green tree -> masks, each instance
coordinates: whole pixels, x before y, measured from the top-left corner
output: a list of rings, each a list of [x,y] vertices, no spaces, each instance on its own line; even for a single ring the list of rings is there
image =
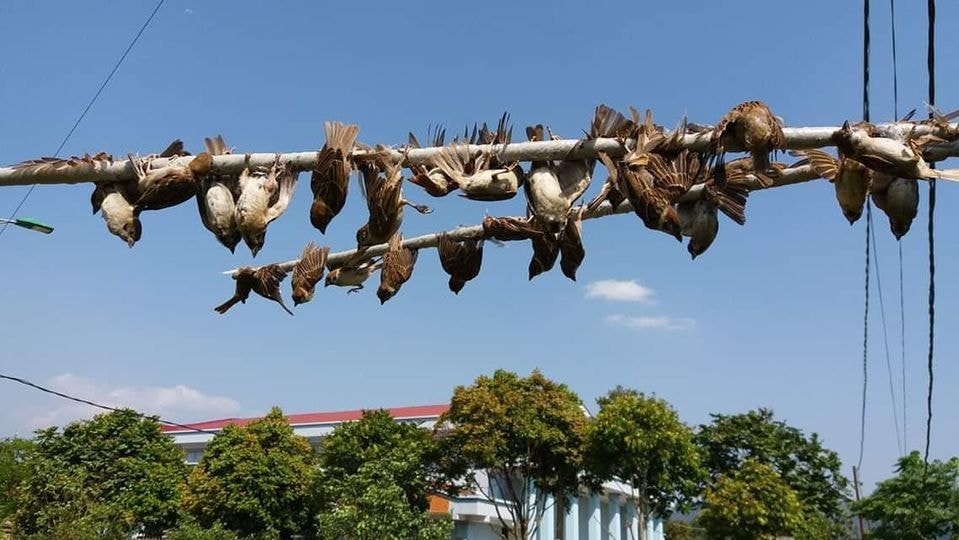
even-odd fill
[[[324,502],[319,518],[321,537],[333,539],[363,539],[402,538],[426,540],[448,540],[452,526],[449,519],[430,518],[428,492],[435,490],[436,476],[434,472],[436,442],[431,432],[413,425],[394,421],[387,411],[363,411],[360,420],[339,425],[324,441],[320,457],[321,469],[320,493]]]
[[[645,537],[645,524],[652,512],[667,517],[675,504],[688,500],[699,492],[699,486],[705,477],[700,461],[692,430],[680,420],[675,410],[664,400],[617,387],[599,400],[600,410],[590,425],[586,455],[587,469],[596,483],[616,478],[630,484],[636,497],[640,520],[640,538]]]
[[[34,445],[32,441],[18,438],[0,440],[0,523],[2,523],[16,511],[15,491],[26,476],[26,467],[24,463],[28,453],[32,450]]]
[[[481,493],[487,500],[504,499],[510,504],[496,506],[500,523],[509,538],[528,538],[535,533],[546,508],[547,495],[564,498],[577,494],[580,485],[587,421],[580,399],[565,386],[549,380],[538,371],[525,378],[504,370],[497,370],[492,377],[480,376],[471,387],[458,386],[454,391],[449,411],[441,417],[435,430],[441,441],[443,473],[458,481],[458,487]],[[508,512],[508,519],[498,512]]]
[[[183,506],[203,527],[212,527],[217,523],[242,536],[273,534],[286,538],[311,531],[315,506],[313,494],[316,473],[316,454],[305,438],[296,435],[279,408],[275,407],[263,418],[252,422],[246,427],[231,425],[212,438],[199,462],[191,472],[184,487]]]
[[[875,524],[868,534],[868,538],[912,540],[928,539],[944,537],[959,538],[959,458],[954,457],[945,462],[939,461],[930,462],[927,469],[919,452],[914,451],[898,460],[896,470],[897,476],[881,482],[870,496],[853,505],[853,512],[860,514]]]
[[[799,527],[803,519],[800,503],[795,493],[772,467],[748,458],[735,470],[720,476],[713,485],[706,488],[703,498],[704,508],[696,520],[696,524],[706,529],[709,538],[740,540],[759,539],[772,539],[778,536],[791,536]]]
[[[131,533],[141,531],[148,535],[158,535],[178,520],[178,488],[186,472],[182,454],[161,430],[156,418],[144,418],[137,412],[126,409],[98,415],[91,420],[69,424],[61,432],[54,428],[38,431],[34,450],[29,452],[25,461],[26,476],[17,493],[17,510],[15,522],[19,534],[61,538],[84,538],[82,531],[97,531],[98,538],[122,538]]]
[[[824,448],[817,434],[807,436],[800,430],[774,418],[772,410],[762,408],[742,414],[731,415],[713,414],[711,425],[701,425],[696,438],[703,454],[703,463],[709,472],[712,482],[740,468],[746,459],[771,466],[794,492],[806,510],[807,518],[811,523],[825,520],[832,524],[832,535],[841,534],[845,517],[844,509],[848,499],[848,480],[840,473],[841,462],[836,452]]]

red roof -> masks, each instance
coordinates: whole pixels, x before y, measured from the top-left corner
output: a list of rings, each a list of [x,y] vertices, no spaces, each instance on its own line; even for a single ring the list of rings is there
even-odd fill
[[[287,419],[291,425],[334,424],[361,419],[363,409],[345,411],[306,413],[287,415]],[[437,417],[449,409],[449,404],[442,404],[438,405],[429,405],[392,408],[386,409],[394,419],[427,418]],[[196,430],[219,430],[228,425],[235,425],[244,426],[257,419],[258,418],[228,418],[191,423],[184,425]],[[164,425],[160,428],[165,432],[187,432],[191,430],[178,426]]]

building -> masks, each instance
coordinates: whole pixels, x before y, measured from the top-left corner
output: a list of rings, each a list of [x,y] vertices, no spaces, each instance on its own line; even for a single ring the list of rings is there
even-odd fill
[[[601,494],[583,494],[571,502],[568,512],[550,499],[546,503],[546,515],[541,522],[537,536],[538,540],[632,540],[638,538],[638,522],[635,502],[630,495],[629,486],[615,482],[606,483]],[[500,526],[495,505],[479,492],[448,499],[436,496],[431,499],[430,510],[439,513],[449,513],[454,521],[453,540],[494,540],[499,538],[497,532]],[[254,418],[225,418],[188,425],[203,432],[165,425],[163,429],[183,451],[187,464],[196,464],[202,456],[205,446],[214,435],[228,425],[246,425]],[[295,433],[306,438],[314,448],[319,448],[323,438],[331,433],[340,423],[358,420],[362,414],[361,410],[296,414],[286,416]],[[411,423],[431,430],[440,415],[448,409],[448,404],[393,408],[387,410],[396,421]],[[662,520],[654,519],[647,524],[647,540],[664,540]]]

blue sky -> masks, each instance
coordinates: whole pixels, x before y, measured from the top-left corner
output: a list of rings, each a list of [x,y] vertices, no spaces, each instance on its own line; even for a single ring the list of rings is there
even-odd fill
[[[454,387],[501,367],[525,373],[536,367],[576,390],[588,405],[614,385],[630,386],[668,398],[688,423],[704,422],[710,412],[737,412],[764,405],[842,453],[847,474],[858,453],[861,365],[864,220],[849,227],[824,181],[753,195],[745,229],[724,220],[717,243],[695,262],[671,237],[646,230],[633,215],[588,222],[584,230],[588,256],[575,284],[556,271],[527,283],[528,246],[487,247],[482,274],[457,297],[449,293],[434,251],[422,253],[412,280],[383,308],[369,289],[358,296],[327,288],[290,318],[276,306],[256,298],[221,317],[211,309],[231,294],[233,283],[219,272],[252,261],[242,246],[233,257],[200,224],[194,203],[143,215],[143,240],[131,251],[89,212],[90,185],[39,187],[21,212],[57,226],[50,237],[10,228],[0,239],[2,371],[113,404],[132,405],[182,421],[261,413],[275,403],[292,412],[444,402]],[[396,144],[438,122],[454,130],[474,121],[493,121],[507,109],[518,128],[541,121],[569,138],[587,126],[594,105],[652,107],[659,122],[673,126],[685,112],[694,121],[715,123],[733,104],[762,98],[790,125],[828,125],[861,116],[861,3],[820,0],[772,8],[768,2],[437,2],[368,4],[289,2],[272,9],[260,3],[168,0],[63,152],[156,152],[177,136],[196,152],[204,137],[220,133],[239,151],[312,150],[323,143],[322,121],[334,119],[358,123],[362,142]],[[153,3],[16,2],[0,4],[0,164],[51,154],[149,12]],[[959,185],[942,185],[939,191],[937,386],[932,454],[941,457],[958,453],[957,343],[959,259],[951,233],[958,227]],[[921,449],[925,404],[926,206],[904,240],[908,446]],[[258,263],[292,258],[309,239],[346,250],[366,209],[356,189],[325,238],[309,226],[307,176],[303,176],[289,211],[272,225]],[[889,473],[897,453],[877,308],[871,338],[869,405],[864,475],[867,485]],[[897,15],[901,113],[925,101],[925,13],[917,3],[899,2]],[[0,392],[0,436],[86,415],[87,410],[7,382]],[[410,187],[406,196],[436,208],[429,217],[407,212],[406,236],[479,222],[484,214],[521,214],[522,197],[501,204],[430,198]],[[873,18],[873,121],[893,117],[888,6],[880,1]],[[939,2],[938,93],[942,109],[955,109],[959,39],[946,30],[959,16],[959,4]],[[900,383],[896,243],[879,213],[878,243],[897,390]],[[26,188],[0,188],[0,214],[10,213]]]

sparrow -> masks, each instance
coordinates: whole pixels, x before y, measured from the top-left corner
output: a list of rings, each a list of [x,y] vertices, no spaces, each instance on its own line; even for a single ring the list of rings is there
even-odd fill
[[[458,189],[458,184],[438,167],[419,164],[421,165],[408,165],[413,176],[408,180],[413,184],[421,187],[432,197],[443,197]],[[438,126],[434,130],[427,130],[431,138],[431,146],[436,147],[444,147],[446,130]],[[421,148],[419,141],[411,131],[408,135],[408,144],[404,152],[408,155],[409,150]]]
[[[340,266],[332,269],[326,275],[324,286],[328,287],[331,285],[342,287],[350,287],[347,293],[351,293],[356,292],[364,288],[364,283],[375,271],[380,269],[382,265],[382,258],[377,260],[367,260],[355,266],[351,265]]]
[[[404,199],[402,192],[402,170],[399,164],[393,161],[383,153],[386,148],[379,148],[380,154],[372,160],[365,160],[358,165],[363,177],[362,185],[369,212],[369,220],[355,233],[359,250],[388,242],[399,229],[403,220],[403,206],[410,206],[422,214],[428,214],[433,211],[427,206],[414,204]],[[380,175],[381,170],[385,175]]]
[[[931,169],[922,156],[922,146],[928,142],[940,142],[936,137],[914,139],[910,137],[905,144],[893,139],[871,136],[875,131],[874,126],[864,123],[858,124],[859,129],[853,130],[847,120],[838,132],[833,134],[833,140],[842,154],[859,162],[875,172],[898,178],[915,179],[928,179],[937,178],[946,180],[959,181],[959,170],[945,170]]]
[[[677,205],[677,212],[682,228],[682,235],[690,238],[686,249],[694,259],[708,249],[715,239],[719,231],[718,206],[712,201],[705,197],[694,201],[682,202]]]
[[[48,157],[26,160],[10,167],[13,169],[29,169],[33,172],[56,170],[61,170],[67,167],[73,167],[81,165],[89,165],[95,167],[112,163],[113,161],[113,156],[105,152],[99,152],[93,155],[86,153],[82,156],[71,156],[70,158]]]
[[[131,249],[140,238],[142,233],[142,227],[139,217],[140,211],[135,208],[132,201],[137,200],[136,181],[114,183],[100,183],[96,184],[91,200],[94,214],[100,211],[109,231],[126,242]]]
[[[326,140],[317,157],[317,164],[312,173],[310,186],[314,197],[310,212],[311,224],[324,235],[329,224],[345,205],[352,166],[349,154],[355,143],[359,130],[358,126],[326,121],[324,125]]]
[[[279,154],[270,170],[251,170],[249,166],[249,155],[247,155],[247,166],[239,177],[240,194],[236,203],[235,218],[240,234],[254,257],[264,246],[267,226],[281,215],[289,205],[298,176],[287,163],[281,165]]]
[[[233,306],[238,303],[245,303],[249,296],[251,291],[256,293],[262,297],[276,302],[288,313],[292,316],[293,314],[284,303],[280,290],[280,284],[286,276],[286,272],[275,263],[255,269],[248,267],[239,268],[233,277],[236,282],[235,294],[230,299],[213,309],[223,315]]]
[[[509,115],[505,112],[497,124],[496,131],[489,130],[485,123],[478,131],[474,125],[474,132],[468,138],[464,135],[463,142],[454,140],[451,145],[447,146],[433,159],[434,171],[431,176],[444,175],[448,182],[456,186],[461,192],[461,196],[472,200],[485,201],[501,201],[513,198],[525,180],[525,174],[518,162],[507,162],[490,149],[475,155],[471,153],[468,144],[507,145],[511,142],[512,129],[509,125]]]
[[[294,266],[292,274],[292,294],[294,306],[311,301],[314,295],[316,284],[323,278],[330,247],[325,246],[321,248],[311,241],[304,248],[300,258]]]
[[[785,148],[785,139],[783,131],[784,122],[778,117],[761,101],[747,101],[734,107],[721,119],[712,134],[710,144],[712,152],[717,156],[717,180],[720,186],[725,182],[725,169],[724,164],[725,148],[731,146],[743,148],[750,153],[755,167],[755,175],[765,188],[772,184],[777,171],[770,170],[769,152]]]
[[[233,253],[241,239],[241,235],[237,225],[235,212],[236,200],[239,195],[239,179],[237,175],[217,174],[208,174],[200,177],[199,188],[196,198],[202,223],[216,237],[218,241]],[[218,134],[216,138],[206,138],[205,142],[208,154],[212,156],[231,154],[222,136]]]
[[[626,148],[627,139],[632,138],[636,139],[634,148],[645,152],[649,152],[656,148],[663,140],[662,134],[655,129],[645,129],[651,127],[651,113],[647,111],[649,125],[644,127],[640,120],[638,111],[631,107],[632,121],[623,119],[623,123],[616,138]],[[599,193],[587,205],[587,213],[596,213],[602,203],[608,201],[613,209],[617,208],[626,198],[625,187],[620,185],[618,175],[608,174],[606,179]],[[622,117],[622,114],[614,111],[614,117]]]
[[[402,246],[402,235],[398,233],[389,240],[389,250],[383,255],[380,276],[380,284],[376,293],[382,305],[398,293],[403,284],[409,280],[412,274],[418,254],[417,250]]]
[[[560,260],[560,266],[563,274],[571,280],[576,282],[576,273],[585,258],[585,250],[582,239],[582,216],[584,208],[580,207],[579,211],[571,212],[566,224],[565,228],[559,240]]]
[[[461,291],[467,282],[477,277],[481,269],[484,243],[484,239],[472,239],[457,241],[450,238],[445,232],[438,236],[437,251],[443,270],[450,275],[448,285],[450,290],[456,295]]]
[[[794,151],[790,153],[795,156],[805,158],[816,173],[834,185],[836,198],[844,216],[852,226],[861,217],[872,180],[873,173],[870,169],[853,159],[847,159],[841,153],[838,160],[822,150],[811,149],[803,151]]]
[[[153,158],[149,156],[145,161],[131,154],[128,157],[137,177],[139,197],[134,204],[139,210],[159,210],[178,205],[197,195],[200,179],[212,171],[213,161],[212,156],[206,151],[196,156],[186,165],[171,164],[155,169],[150,168]]]
[[[888,217],[891,231],[899,241],[909,230],[912,222],[918,213],[919,199],[919,189],[917,180],[909,178],[894,178],[884,174],[875,174],[872,185],[872,199],[875,203]]]
[[[531,280],[538,275],[551,270],[555,264],[560,252],[559,242],[555,235],[544,232],[534,218],[523,219],[508,217],[496,218],[488,216],[483,220],[484,237],[499,241],[530,240],[533,250],[533,254],[528,269],[528,279]]]

